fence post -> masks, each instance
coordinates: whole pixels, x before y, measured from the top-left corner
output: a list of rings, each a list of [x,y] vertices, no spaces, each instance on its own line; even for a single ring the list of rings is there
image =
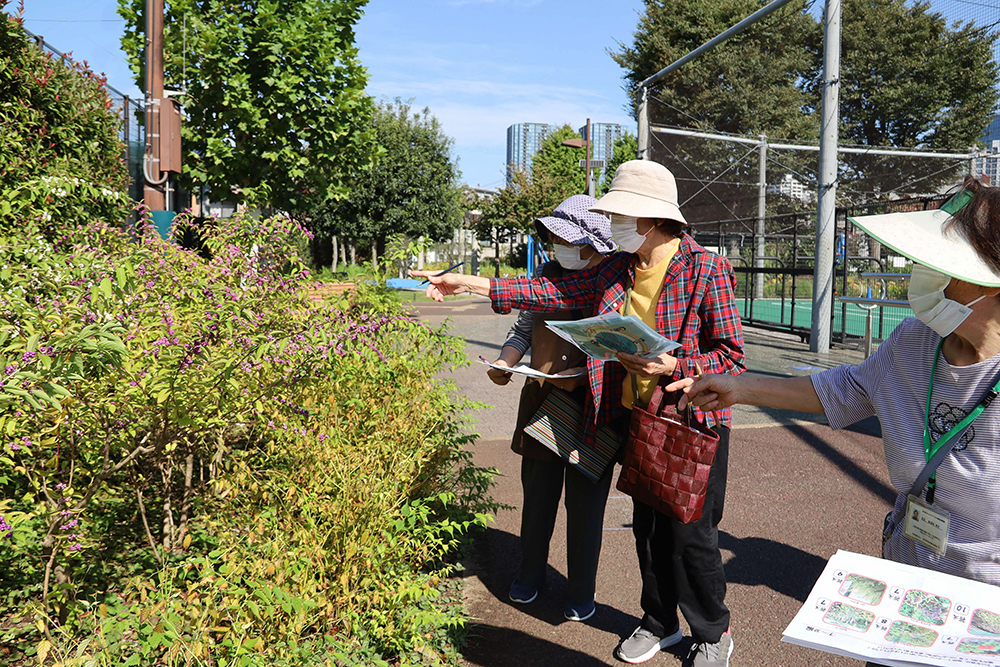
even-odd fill
[[[759,146],[758,163],[759,180],[758,185],[758,215],[756,229],[755,256],[754,267],[763,268],[765,264],[763,258],[766,254],[766,243],[765,239],[766,229],[765,221],[766,211],[766,172],[767,136],[761,133]],[[762,299],[764,295],[765,278],[763,273],[759,273],[754,276],[755,280],[755,298]]]
[[[824,15],[825,30],[824,41],[821,126],[817,215],[813,294],[813,311],[810,340],[810,352],[829,353],[832,326],[833,268],[833,245],[836,222],[836,202],[838,169],[840,64],[842,0],[826,0]]]
[[[637,158],[645,160],[651,159],[649,152],[650,134],[648,112],[648,88],[644,87],[641,90],[641,95],[638,112],[638,119]]]

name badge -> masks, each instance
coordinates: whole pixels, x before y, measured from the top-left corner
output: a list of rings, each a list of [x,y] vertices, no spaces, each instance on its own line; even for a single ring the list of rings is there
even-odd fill
[[[917,496],[909,495],[906,510],[904,529],[904,533],[913,540],[922,544],[942,555],[946,553],[950,520],[950,513],[934,508]]]

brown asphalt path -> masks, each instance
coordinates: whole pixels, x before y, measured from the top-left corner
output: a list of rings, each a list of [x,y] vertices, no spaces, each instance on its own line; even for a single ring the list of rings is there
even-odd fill
[[[888,482],[877,424],[841,431],[830,430],[822,416],[752,408],[738,407],[732,436],[725,516],[720,526],[720,542],[726,566],[735,650],[730,664],[739,667],[860,666],[857,661],[781,643],[781,633],[805,599],[828,558],[839,549],[877,556],[881,521],[895,495]],[[464,573],[466,604],[474,623],[464,654],[468,667],[625,665],[613,657],[613,648],[633,631],[640,619],[638,570],[631,530],[631,500],[612,487],[605,518],[605,535],[597,586],[597,613],[584,623],[566,621],[562,616],[565,588],[565,513],[560,511],[550,550],[547,586],[529,606],[508,602],[507,589],[517,570],[520,501],[519,458],[508,449],[521,382],[499,387],[491,383],[479,364],[453,371],[452,379],[469,398],[489,405],[472,416],[479,420],[469,428],[481,435],[475,447],[476,463],[500,470],[493,497],[516,508],[499,512],[493,525],[474,548]],[[468,359],[494,358],[517,314],[497,316],[484,299],[470,298],[442,303],[414,303],[419,318],[433,324],[450,318],[451,334],[466,339]],[[746,335],[749,372],[772,376],[804,375],[843,363],[858,363],[862,358],[856,353],[811,354],[796,338],[748,329]],[[664,651],[645,664],[660,667],[680,666],[688,641],[675,652]]]

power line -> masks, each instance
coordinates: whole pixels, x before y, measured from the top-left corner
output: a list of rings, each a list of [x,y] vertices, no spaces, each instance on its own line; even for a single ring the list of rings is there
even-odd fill
[[[122,18],[112,19],[37,19],[25,18],[24,21],[56,23],[93,23],[116,22],[122,22],[126,20]]]

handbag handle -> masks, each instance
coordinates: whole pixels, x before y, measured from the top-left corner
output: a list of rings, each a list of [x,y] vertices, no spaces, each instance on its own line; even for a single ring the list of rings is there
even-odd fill
[[[692,405],[689,402],[687,406],[683,411],[685,419],[685,425],[690,426],[690,418]],[[704,373],[699,363],[695,362],[695,373],[692,377],[696,379],[700,378]],[[716,426],[720,426],[722,424],[721,419],[717,410],[711,411]]]

